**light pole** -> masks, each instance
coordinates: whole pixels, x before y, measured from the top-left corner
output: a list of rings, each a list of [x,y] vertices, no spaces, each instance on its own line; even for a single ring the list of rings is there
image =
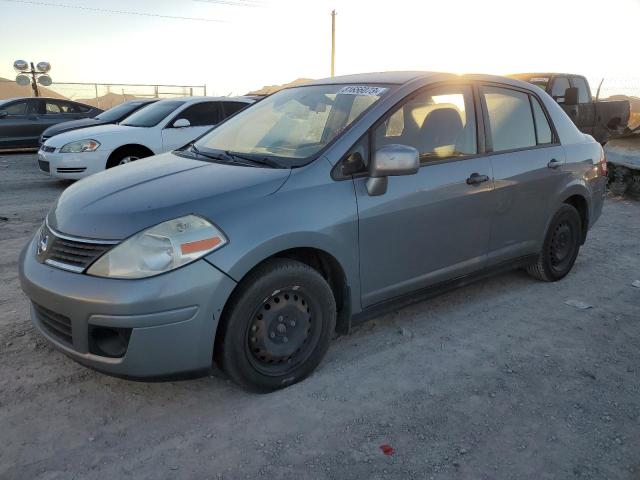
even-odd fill
[[[13,65],[18,74],[16,77],[16,82],[18,85],[25,86],[31,85],[35,97],[39,97],[38,83],[39,84],[46,87],[52,85],[52,80],[48,73],[51,68],[50,64],[47,62],[40,62],[34,67],[33,62],[27,62],[23,60],[16,60]]]
[[[335,23],[336,13],[335,9],[331,11],[332,21],[332,33],[331,56],[331,77],[334,77],[335,51]]]

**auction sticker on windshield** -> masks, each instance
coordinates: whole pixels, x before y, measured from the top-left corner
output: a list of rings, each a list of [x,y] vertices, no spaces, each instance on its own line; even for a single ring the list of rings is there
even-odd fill
[[[355,85],[353,86],[347,86],[340,89],[337,93],[337,95],[347,95],[370,96],[380,96],[388,89],[384,87],[367,86],[363,85]]]

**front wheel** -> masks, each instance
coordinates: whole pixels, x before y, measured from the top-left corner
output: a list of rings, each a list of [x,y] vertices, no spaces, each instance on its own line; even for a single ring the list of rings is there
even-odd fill
[[[248,390],[264,393],[280,389],[304,379],[317,367],[327,351],[336,321],[336,304],[331,288],[319,272],[304,263],[287,259],[272,259],[259,266],[244,279],[234,293],[222,319],[215,347],[216,361],[234,382]]]
[[[572,205],[564,204],[555,214],[551,222],[544,241],[542,250],[535,263],[527,267],[527,273],[540,280],[550,282],[560,280],[568,274],[573,266],[578,255],[581,242],[582,230],[582,223],[578,211]]]

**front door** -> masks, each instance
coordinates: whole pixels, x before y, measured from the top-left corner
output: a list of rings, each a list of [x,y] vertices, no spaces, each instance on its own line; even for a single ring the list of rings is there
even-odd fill
[[[35,100],[31,99],[22,99],[17,101],[3,105],[0,109],[4,113],[0,120],[0,148],[29,148],[37,146],[40,130],[37,113],[37,104]]]
[[[365,177],[354,179],[359,217],[360,274],[363,308],[444,281],[465,275],[484,266],[488,249],[491,218],[491,197],[493,186],[490,159],[477,155],[476,122],[472,88],[468,85],[449,85],[429,88],[411,96],[384,119],[372,132],[373,151],[386,144],[402,144],[411,146],[419,150],[422,164],[416,175],[389,178],[387,192],[379,196],[368,196]]]
[[[218,123],[220,119],[220,102],[201,102],[186,108],[177,114],[173,118],[162,131],[162,135],[163,151],[170,151],[184,146],[206,132]],[[188,120],[189,126],[178,127],[173,125],[179,120]]]

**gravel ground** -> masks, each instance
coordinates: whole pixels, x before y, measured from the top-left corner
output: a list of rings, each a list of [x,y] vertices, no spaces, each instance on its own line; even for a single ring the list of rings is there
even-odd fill
[[[111,378],[83,368],[47,345],[30,324],[26,297],[20,292],[17,275],[17,255],[66,184],[37,173],[35,155],[4,155],[0,160],[0,479],[88,479],[125,478],[148,479],[205,478],[467,479],[640,479],[640,289],[630,284],[640,278],[640,203],[609,197],[602,218],[592,231],[572,273],[558,284],[536,282],[520,272],[505,274],[380,317],[335,340],[323,364],[310,378],[285,390],[263,396],[244,393],[217,373],[202,379],[171,383],[139,383]],[[584,311],[564,304],[568,300],[584,301],[594,307]],[[394,450],[385,456],[380,446],[388,445]]]

